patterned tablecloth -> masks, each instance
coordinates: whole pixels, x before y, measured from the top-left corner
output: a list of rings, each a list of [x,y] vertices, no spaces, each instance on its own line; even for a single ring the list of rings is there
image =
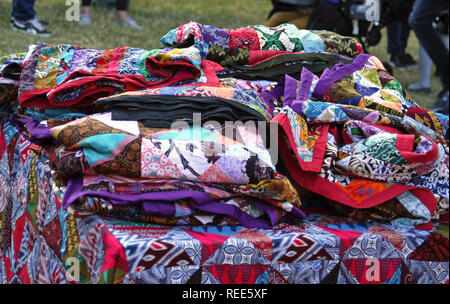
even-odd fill
[[[0,283],[159,283],[168,284],[201,283],[260,283],[267,284],[278,283],[301,284],[334,283],[342,284],[365,283],[387,283],[391,284],[416,283],[449,283],[448,224],[436,224],[432,231],[400,227],[373,222],[358,223],[343,217],[321,215],[306,210],[307,218],[297,225],[280,224],[271,229],[250,229],[240,226],[181,227],[154,225],[105,218],[99,215],[80,215],[62,207],[62,189],[56,187],[45,158],[37,153],[40,149],[21,135],[11,138],[2,125],[2,139],[0,170]]]

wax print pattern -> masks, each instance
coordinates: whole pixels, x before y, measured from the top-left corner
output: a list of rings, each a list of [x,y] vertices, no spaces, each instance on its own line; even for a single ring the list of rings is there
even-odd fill
[[[448,143],[445,138],[448,128],[448,117],[424,109],[412,101],[396,79],[386,73],[376,58],[368,56],[361,66],[353,66],[354,72],[339,74],[346,67],[348,72],[351,65],[339,65],[317,77],[307,71],[303,71],[300,81],[287,78],[284,86],[285,106],[273,120],[282,127],[284,138],[280,139],[290,145],[289,149],[281,151],[285,161],[292,166],[289,172],[300,185],[316,193],[323,194],[333,201],[359,209],[385,203],[392,199],[397,199],[409,212],[409,219],[395,220],[407,225],[428,224],[430,220],[444,214],[448,217],[448,211],[443,211],[448,205]],[[334,189],[332,196],[326,189]],[[394,212],[397,216],[402,213]],[[295,158],[296,164],[292,165]]]
[[[171,30],[161,38],[161,44],[166,47],[174,46],[189,43],[197,47],[204,59],[208,56],[211,47],[213,49],[221,48],[226,50],[229,54],[238,54],[245,55],[245,51],[265,51],[270,50],[292,52],[323,52],[334,53],[350,57],[355,57],[362,51],[362,47],[356,39],[349,37],[345,37],[326,31],[314,31],[299,29],[294,24],[282,24],[276,27],[268,27],[261,25],[253,25],[235,29],[218,28],[210,25],[205,25],[193,21]]]
[[[180,49],[164,49],[146,50],[137,48],[123,47],[107,50],[96,50],[68,44],[54,45],[41,43],[29,50],[21,75],[19,91],[19,102],[22,107],[38,106],[44,108],[54,108],[72,106],[88,106],[98,98],[115,94],[115,93],[184,82],[206,82],[207,78],[202,71],[200,53],[195,47]]]
[[[449,284],[448,183],[449,172],[448,117],[426,110],[413,101],[396,78],[388,73],[376,57],[364,53],[356,39],[322,31],[299,30],[287,24],[272,28],[256,25],[231,30],[191,22],[169,31],[161,40],[163,49],[146,50],[124,46],[108,50],[89,49],[71,44],[39,44],[29,46],[29,51],[0,58],[0,284],[16,283],[220,284]],[[211,120],[231,117],[232,126],[210,122],[197,125],[188,120],[197,109]],[[275,126],[270,133],[260,133],[252,124],[239,124],[242,119]],[[173,128],[158,126],[158,121],[170,122],[181,119],[184,124]],[[272,152],[272,136],[278,134],[278,163]]]
[[[297,192],[286,177],[280,174],[272,163],[270,155],[257,131],[244,125],[234,127],[223,134],[212,128],[191,128],[175,130],[165,129],[151,129],[144,127],[136,121],[111,121],[111,113],[89,115],[66,123],[60,120],[41,121],[40,126],[47,131],[48,140],[57,139],[58,146],[46,149],[46,154],[62,178],[66,193],[62,202],[65,209],[75,203],[83,205],[79,210],[94,211],[147,222],[197,225],[211,222],[220,223],[225,220],[232,223],[239,223],[247,227],[269,228],[287,217],[302,219],[304,215],[299,208],[301,204]],[[32,138],[36,129],[28,130]],[[237,135],[235,140],[226,134]],[[121,214],[116,210],[127,211]]]
[[[90,115],[49,129],[52,136],[63,144],[67,151],[79,150],[83,155],[92,172],[115,174],[126,176],[154,178],[170,178],[206,182],[241,184],[245,184],[273,178],[276,170],[271,161],[269,151],[263,147],[263,142],[256,130],[249,129],[244,126],[236,127],[242,131],[240,138],[243,142],[239,143],[219,130],[193,126],[187,129],[167,130],[143,136],[137,121],[116,121],[111,119],[111,113]],[[127,164],[119,168],[111,166],[111,162]],[[126,160],[118,160],[124,153],[128,153]],[[143,130],[144,135],[151,130]]]
[[[147,283],[180,284],[190,283],[205,284],[320,284],[448,284],[448,229],[445,237],[445,227],[437,226],[432,231],[405,228],[385,224],[353,221],[348,218],[311,213],[298,225],[280,224],[271,229],[250,229],[238,225],[183,227],[149,224],[113,219],[94,214],[84,215],[62,207],[62,194],[55,182],[43,156],[38,155],[35,148],[16,132],[8,142],[8,149],[3,154],[1,161],[0,195],[3,203],[0,207],[0,221],[2,228],[0,243],[0,283],[39,283],[56,284],[79,283]],[[80,273],[72,271],[75,264],[79,265]]]
[[[24,53],[16,53],[0,57],[0,116],[4,111],[5,115],[9,113],[8,109],[15,106],[17,103],[17,97],[19,85],[18,77],[20,77],[20,66],[23,62],[25,55]]]

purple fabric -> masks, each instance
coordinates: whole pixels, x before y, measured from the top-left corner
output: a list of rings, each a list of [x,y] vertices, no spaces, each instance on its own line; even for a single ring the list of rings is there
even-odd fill
[[[282,78],[273,89],[268,92],[266,91],[262,92],[260,96],[265,103],[269,105],[272,111],[274,110],[273,106],[271,102],[273,100],[279,98],[284,95],[285,83],[285,79]]]
[[[189,202],[190,206],[199,210],[200,210],[215,214],[220,214],[232,216],[234,218],[241,224],[248,227],[263,229],[269,229],[274,226],[275,223],[270,223],[266,220],[253,217],[250,215],[244,212],[237,207],[232,205],[228,205],[221,202],[213,202],[203,205],[196,202]],[[269,212],[274,213],[271,209]]]
[[[24,64],[21,72],[19,90],[19,95],[24,92],[29,90],[34,89],[34,78],[39,56],[40,50],[41,49],[43,45],[42,43],[38,43],[38,44],[33,50],[28,60],[32,64]]]
[[[297,98],[297,94],[299,81],[290,76],[286,74],[285,77],[284,97],[283,100],[283,106],[289,106],[291,107],[293,101]]]
[[[105,191],[82,191],[82,177],[78,176],[69,179],[63,200],[63,207],[66,208],[79,198],[88,195],[109,199],[112,204],[119,205],[138,203],[142,203],[142,213],[146,215],[174,216],[176,213],[176,208],[174,204],[169,202],[181,199],[186,199],[191,208],[215,214],[229,215],[237,220],[238,222],[247,227],[263,229],[269,229],[275,225],[278,221],[277,207],[271,205],[255,198],[248,198],[255,206],[265,212],[268,217],[260,218],[256,218],[246,213],[236,206],[227,204],[222,201],[216,201],[208,194],[196,191],[186,191],[158,192],[134,194],[116,194]],[[290,218],[300,220],[304,218],[305,214],[299,209],[294,207]]]
[[[303,68],[302,70],[300,82],[300,87],[291,105],[291,107],[296,113],[301,114],[302,110],[303,102],[309,99],[310,92],[313,80],[315,75],[307,69]]]
[[[176,212],[176,208],[174,203],[172,203],[161,201],[144,201],[141,206],[142,208],[142,214],[147,215],[157,215],[167,217],[175,216]],[[111,200],[111,203],[116,204],[118,203],[114,200]]]
[[[350,74],[363,68],[366,63],[371,56],[372,55],[366,54],[361,54],[356,57],[352,63],[348,64],[344,64],[341,62],[337,64],[331,69],[325,69],[316,85],[312,95],[316,98],[320,100],[324,95],[328,87],[333,83],[341,79]]]
[[[45,144],[50,144],[55,145],[57,144],[57,140],[53,138],[50,132],[50,128],[42,124],[38,121],[31,118],[20,117],[15,114],[11,118],[11,122],[21,133],[23,135],[29,140],[33,143],[37,145],[42,146]],[[22,127],[24,124],[29,134],[29,137],[22,131]]]
[[[147,200],[166,201],[173,201],[181,199],[188,199],[190,198],[202,204],[212,201],[214,199],[208,194],[203,192],[187,190],[167,192],[155,192],[135,194],[116,194],[105,191],[92,191],[94,190],[82,191],[82,185],[83,179],[80,175],[69,179],[63,200],[63,207],[67,208],[75,201],[83,196],[91,195],[92,196],[103,197],[112,200],[117,204],[130,204],[140,202]]]
[[[308,100],[310,96],[310,92],[313,80],[315,75],[312,72],[305,68],[303,68],[301,74],[301,78],[300,89],[297,94],[296,99],[299,101],[304,101]]]

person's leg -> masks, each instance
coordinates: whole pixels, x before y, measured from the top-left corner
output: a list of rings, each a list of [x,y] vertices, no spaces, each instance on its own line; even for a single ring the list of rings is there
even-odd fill
[[[449,53],[438,32],[434,29],[432,24],[435,17],[443,10],[448,9],[449,3],[447,0],[436,0],[432,1],[426,0],[416,0],[412,11],[409,18],[409,22],[411,27],[414,31],[418,39],[435,65],[439,72],[442,84],[444,90],[448,91],[448,86],[449,74],[448,70],[449,66]]]
[[[89,17],[90,13],[91,0],[82,0],[82,8],[81,13],[84,15],[88,15]]]
[[[34,6],[35,0],[13,0],[13,4],[10,23],[13,29],[19,31],[30,34],[37,35],[46,36],[50,36],[52,33],[46,29],[46,25],[48,25],[48,23],[41,22],[36,15],[34,10]]]
[[[405,50],[403,44],[401,40],[402,34],[402,24],[400,20],[395,20],[394,22],[390,23],[387,27],[387,50],[390,55],[399,54],[403,54]]]
[[[12,11],[11,16],[17,20],[20,21],[27,21],[33,19],[35,15],[34,6],[35,0],[13,0],[12,3]]]
[[[393,66],[400,70],[404,70],[412,68],[417,65],[414,59],[410,55],[406,53],[406,49],[410,33],[410,28],[407,20],[399,20],[394,21],[387,26],[387,30],[388,38],[387,45],[388,53],[391,55],[389,63]]]
[[[420,79],[418,83],[411,84],[408,88],[411,90],[424,90],[429,93],[431,73],[432,65],[432,61],[425,50],[422,45],[420,45],[419,52],[419,61]],[[449,49],[449,42],[448,35],[441,35],[442,40],[447,49]]]
[[[127,2],[129,1],[125,0],[116,0],[116,5],[117,17],[120,22],[124,22],[128,17],[127,10],[128,9]]]
[[[131,27],[135,29],[140,30],[142,29],[142,27],[136,23],[136,21],[129,16],[128,16],[127,12],[128,8],[128,4],[129,0],[116,0],[116,4],[117,18],[116,22],[121,25],[123,25]]]
[[[417,67],[417,63],[410,54],[406,52],[407,47],[410,33],[411,31],[411,27],[409,26],[408,19],[407,20],[406,18],[401,20],[400,35],[400,42],[399,42],[403,51],[401,58],[406,69],[410,69],[416,67]]]
[[[430,58],[421,44],[420,43],[419,50],[419,64],[420,78],[419,82],[415,83],[412,84],[408,86],[409,89],[415,91],[423,91],[427,93],[431,92],[430,91],[430,82],[432,62]]]
[[[400,21],[400,43],[403,50],[403,52],[404,54],[406,49],[411,29],[408,23],[408,20],[405,19]]]
[[[91,0],[82,0],[82,7],[81,12],[80,19],[78,23],[81,26],[91,25],[90,12]]]

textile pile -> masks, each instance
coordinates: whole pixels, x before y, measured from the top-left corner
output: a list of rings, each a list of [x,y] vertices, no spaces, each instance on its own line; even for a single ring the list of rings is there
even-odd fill
[[[325,31],[300,30],[286,23],[276,27],[258,25],[229,30],[191,22],[170,31],[161,38],[162,49],[147,50],[125,46],[101,51],[68,44],[54,45],[43,43],[31,46],[27,52],[0,57],[0,283],[160,283],[164,284],[211,283],[315,284],[320,283],[448,284],[449,118],[418,106],[376,57],[363,53],[357,40]]]

